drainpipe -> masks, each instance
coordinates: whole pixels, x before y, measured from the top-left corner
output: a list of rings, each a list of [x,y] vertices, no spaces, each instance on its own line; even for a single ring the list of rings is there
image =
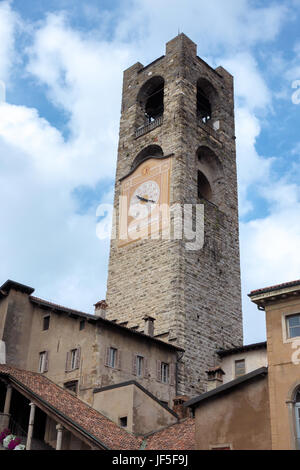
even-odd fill
[[[184,351],[180,353],[177,353],[177,358],[175,372],[175,391],[177,397],[178,395],[178,365],[179,363],[182,359],[184,355]]]

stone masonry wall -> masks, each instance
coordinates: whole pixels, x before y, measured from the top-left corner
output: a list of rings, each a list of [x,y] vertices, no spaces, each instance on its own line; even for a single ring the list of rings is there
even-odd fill
[[[122,109],[115,193],[115,208],[117,216],[120,191],[120,179],[130,171],[131,164],[140,151],[150,145],[158,145],[163,149],[164,155],[173,154],[170,196],[170,203],[205,204],[205,243],[203,249],[196,251],[187,251],[185,240],[140,240],[118,249],[118,240],[112,240],[108,278],[107,298],[109,319],[129,322],[127,326],[138,326],[142,331],[144,315],[150,315],[156,318],[155,333],[170,341],[174,341],[186,350],[179,369],[179,392],[191,395],[204,391],[205,370],[218,360],[215,353],[217,348],[242,344],[242,320],[241,309],[237,190],[232,76],[221,67],[214,70],[197,57],[195,44],[182,33],[167,44],[166,55],[144,68],[139,62],[124,72]],[[163,124],[142,136],[135,138],[138,91],[146,81],[158,75],[165,79]],[[220,173],[211,183],[213,191],[220,195],[217,206],[197,198],[197,169],[199,164],[196,154],[200,145],[210,148],[216,156]],[[214,104],[213,118],[219,120],[220,128],[216,132],[209,121],[206,125],[198,120],[196,110],[197,82],[198,78],[206,78],[213,86],[217,94],[217,99]]]

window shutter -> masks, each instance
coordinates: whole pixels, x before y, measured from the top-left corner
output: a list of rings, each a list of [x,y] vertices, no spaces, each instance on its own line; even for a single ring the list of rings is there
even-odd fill
[[[122,366],[122,354],[120,350],[117,350],[117,365],[116,363],[117,369],[121,370]]]
[[[76,360],[75,369],[79,369],[80,365],[81,352],[81,348],[79,347],[78,346],[76,356]]]
[[[105,365],[108,366],[110,365],[109,362],[110,348],[108,347],[106,348],[105,361]]]
[[[135,353],[133,353],[132,358],[132,374],[135,375],[137,374],[137,354]]]
[[[149,377],[148,362],[147,358],[145,356],[144,359],[144,377],[147,378]]]
[[[71,354],[70,352],[67,352],[66,359],[65,371],[68,372],[70,370],[70,366]]]
[[[45,355],[44,368],[43,372],[47,372],[48,371],[49,359],[49,352],[47,351],[45,351]]]
[[[157,360],[156,363],[156,369],[157,381],[161,382],[161,361]]]
[[[171,363],[170,366],[170,385],[173,386],[175,385],[175,381],[176,379],[175,375],[176,369],[176,365],[173,363]]]

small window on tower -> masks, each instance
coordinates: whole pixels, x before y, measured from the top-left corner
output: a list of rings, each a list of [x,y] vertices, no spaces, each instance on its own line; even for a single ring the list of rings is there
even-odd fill
[[[211,105],[209,100],[203,90],[199,87],[197,89],[197,113],[199,118],[205,123],[211,119],[212,110],[211,109]]]
[[[212,192],[211,187],[205,175],[200,171],[198,171],[198,196],[200,199],[204,199],[208,201],[211,201],[212,197]]]
[[[198,119],[202,121],[205,124],[212,119],[213,113],[213,107],[215,112],[216,111],[215,107],[217,102],[217,93],[214,87],[209,81],[204,78],[200,78],[197,83],[197,115]]]
[[[162,116],[164,109],[163,101],[164,91],[164,84],[162,83],[155,88],[154,89],[148,98],[146,102],[145,109],[145,115],[149,123],[155,121],[158,117]]]

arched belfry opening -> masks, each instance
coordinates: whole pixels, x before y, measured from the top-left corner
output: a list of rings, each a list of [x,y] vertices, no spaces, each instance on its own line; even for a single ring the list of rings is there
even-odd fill
[[[155,121],[163,116],[164,108],[164,81],[163,77],[159,76],[154,76],[145,83],[141,88],[138,94],[137,101],[138,106],[137,119],[137,127],[144,125],[149,124]]]
[[[223,192],[223,174],[221,162],[215,153],[207,146],[200,146],[196,152],[197,168],[197,190],[199,199],[204,199],[218,206],[222,202]]]
[[[138,154],[135,158],[131,166],[131,170],[133,170],[139,166],[142,162],[152,157],[163,157],[164,155],[163,151],[161,147],[157,145],[150,145],[146,147],[141,151]]]
[[[198,191],[198,197],[201,199],[205,199],[210,202],[212,202],[212,192],[210,184],[208,180],[204,174],[199,170],[198,171],[197,179]]]
[[[197,117],[204,123],[206,123],[212,119],[214,113],[216,101],[217,94],[215,88],[211,85],[209,81],[201,77],[197,82]]]

